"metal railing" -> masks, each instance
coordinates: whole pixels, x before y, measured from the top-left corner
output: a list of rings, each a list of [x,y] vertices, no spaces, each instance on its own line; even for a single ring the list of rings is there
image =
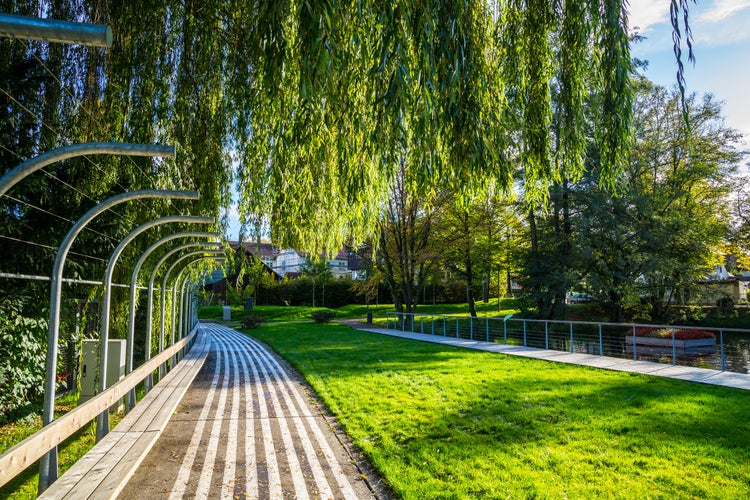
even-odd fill
[[[106,411],[133,388],[139,384],[159,366],[177,353],[189,351],[196,339],[198,330],[196,321],[192,326],[191,333],[141,366],[113,385],[36,432],[0,455],[0,486],[3,486],[48,452],[56,447],[66,439],[98,417],[102,412]]]
[[[513,318],[509,315],[501,318],[430,314],[387,312],[386,317],[386,328],[416,333],[560,351],[665,363],[674,365],[693,366],[740,373],[750,373],[750,329],[702,327],[649,324],[596,322]],[[715,339],[680,340],[675,333],[682,330],[699,330],[714,333]],[[645,329],[666,329],[672,333],[658,339],[642,335]]]

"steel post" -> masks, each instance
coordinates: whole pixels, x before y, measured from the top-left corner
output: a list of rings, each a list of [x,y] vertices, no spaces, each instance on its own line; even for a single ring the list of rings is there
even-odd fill
[[[51,42],[82,45],[107,48],[111,47],[113,38],[110,26],[99,24],[71,22],[53,19],[44,19],[32,17],[0,13],[0,37],[40,40]]]
[[[187,302],[185,298],[185,292],[186,280],[183,280],[179,287],[180,291],[179,295],[180,297],[179,307],[180,315],[179,313],[178,339],[183,338],[185,325],[187,324],[185,316],[185,307],[187,306]]]
[[[573,353],[574,351],[574,338],[573,327],[573,323],[571,322],[569,326],[570,326],[570,352]]]
[[[190,329],[191,297],[192,290],[192,286],[188,279],[186,278],[182,286],[184,290],[183,293],[184,300],[183,313],[183,323],[182,330],[179,337],[181,339],[187,336]]]

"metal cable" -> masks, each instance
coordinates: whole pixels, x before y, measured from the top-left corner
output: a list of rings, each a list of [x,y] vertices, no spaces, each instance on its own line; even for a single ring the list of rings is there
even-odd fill
[[[16,242],[53,250],[57,250],[57,247],[52,246],[20,239],[4,235],[0,235],[0,238]],[[106,263],[107,260],[97,257],[93,256],[72,251],[68,251],[69,255],[74,255]]]
[[[57,214],[52,213],[40,207],[35,206],[29,203],[6,194],[6,197],[18,203],[21,203],[35,209],[63,220],[72,224],[74,224],[74,222]],[[75,191],[85,198],[95,203],[99,202],[71,185],[42,169],[41,172]],[[112,237],[88,227],[83,228],[95,234],[105,237],[114,242],[119,241]],[[0,148],[5,150],[22,160],[22,158],[16,153],[10,150],[6,147],[0,144]],[[130,221],[120,214],[114,213],[117,215],[123,220]]]
[[[41,65],[50,76],[59,84],[61,89],[77,103],[79,109],[83,109],[84,112],[89,119],[89,123],[97,123],[97,120],[93,116],[90,110],[87,109],[83,104],[63,83],[55,73],[51,71],[41,58],[37,55],[36,51],[31,50],[30,46],[24,39],[19,39],[28,53],[30,53]],[[133,159],[132,157],[127,157],[137,170],[147,178],[156,186],[156,184],[150,174],[146,173]]]
[[[6,195],[6,197],[17,203],[22,204],[50,216],[55,217],[63,221],[70,223],[72,225],[76,223],[69,219],[34,205],[28,202],[19,199],[9,195]],[[87,226],[83,228],[86,229],[90,232],[113,241],[117,242],[118,240],[111,236],[93,229]]]
[[[55,134],[59,139],[63,139],[65,137],[53,128],[27,107],[12,96],[8,91],[1,87],[0,86],[0,91],[17,104],[25,111],[30,114],[33,118],[41,123],[45,127]],[[45,174],[61,183],[73,189],[80,194],[93,202],[98,203],[98,201],[80,191],[56,176],[43,169],[42,170]],[[103,169],[84,156],[89,161],[102,173],[106,173]],[[113,212],[126,222],[132,222],[124,216]],[[124,190],[124,188],[115,182],[116,185]],[[4,146],[5,151],[11,151],[6,148]],[[20,155],[14,154],[18,157],[22,159]]]
[[[86,199],[90,200],[96,204],[99,201],[81,191],[75,187],[59,178],[53,174],[43,169],[39,170],[47,176],[55,180],[65,186],[71,189]],[[25,160],[20,155],[4,146],[0,144],[0,147],[6,151],[12,154],[16,157],[23,162]]]
[[[22,109],[32,116],[35,120],[39,121],[42,125],[55,134],[61,142],[68,142],[66,141],[61,141],[66,137],[55,129],[22,103],[13,97],[8,91],[1,87],[0,86],[0,91],[15,103],[19,105]],[[107,172],[99,165],[93,161],[87,156],[84,155],[83,158],[96,168],[103,174],[107,175]],[[124,191],[129,191],[117,181],[113,184]],[[127,222],[132,225],[133,222],[124,216],[120,215],[115,212],[114,213]],[[148,206],[141,200],[134,200],[139,204],[148,209]],[[64,182],[55,176],[52,176],[60,182]]]

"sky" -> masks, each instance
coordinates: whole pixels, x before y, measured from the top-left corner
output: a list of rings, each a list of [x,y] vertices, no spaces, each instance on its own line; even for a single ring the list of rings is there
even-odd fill
[[[696,59],[695,65],[687,61],[687,51],[682,52],[688,93],[706,94],[711,93],[724,103],[723,110],[727,125],[742,132],[745,137],[742,147],[750,150],[750,0],[697,0],[697,4],[690,2],[690,24],[694,40],[693,48]],[[670,0],[629,0],[630,30],[635,29],[647,39],[631,46],[632,56],[649,61],[648,67],[644,72],[645,76],[655,83],[670,88],[676,86],[677,65],[673,51],[672,32],[669,15]],[[237,240],[239,225],[236,205],[232,205],[229,212],[230,225],[227,237]]]
[[[695,65],[687,62],[687,52],[683,49],[683,60],[688,93],[711,93],[724,103],[723,110],[727,125],[745,134],[744,148],[750,148],[750,80],[750,0],[698,0],[697,3],[690,2],[689,20],[694,40]],[[673,51],[672,32],[669,15],[670,0],[629,0],[630,30],[636,30],[647,39],[630,47],[633,56],[650,61],[648,68],[644,73],[648,79],[669,88],[676,86],[677,65]]]

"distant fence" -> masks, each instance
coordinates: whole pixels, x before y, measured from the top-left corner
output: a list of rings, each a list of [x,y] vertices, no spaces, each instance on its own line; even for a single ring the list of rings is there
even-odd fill
[[[675,365],[694,366],[741,373],[750,373],[750,329],[698,327],[667,325],[526,319],[507,317],[498,318],[388,312],[386,316],[386,328],[425,334],[554,350],[575,353],[582,353],[627,359],[660,362]],[[707,331],[714,334],[716,340],[694,339],[682,340],[674,333],[682,331]],[[653,329],[667,329],[667,337],[658,339],[644,336],[643,332]]]

